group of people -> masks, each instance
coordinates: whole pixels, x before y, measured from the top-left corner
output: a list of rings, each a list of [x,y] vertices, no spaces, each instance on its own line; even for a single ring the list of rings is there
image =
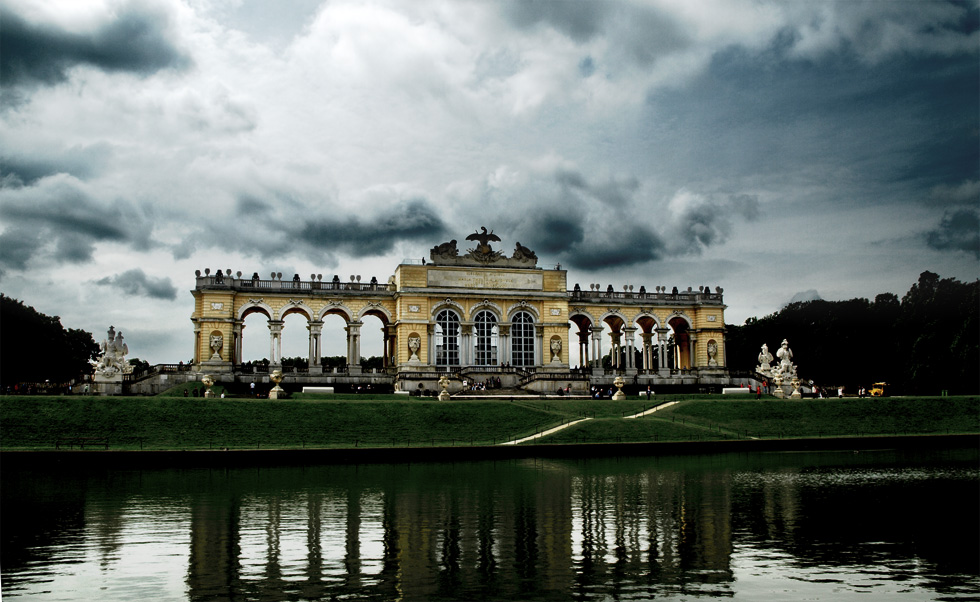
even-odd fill
[[[498,377],[491,377],[481,381],[463,379],[463,388],[473,391],[485,391],[491,389],[497,389],[501,388],[501,379]]]

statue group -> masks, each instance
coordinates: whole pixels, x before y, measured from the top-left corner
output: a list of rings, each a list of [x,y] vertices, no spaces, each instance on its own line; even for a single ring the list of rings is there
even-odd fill
[[[100,344],[100,357],[96,360],[88,360],[94,367],[96,376],[108,379],[117,379],[121,381],[122,375],[131,373],[133,368],[124,357],[128,354],[128,346],[124,343],[122,332],[116,333],[114,327],[110,326],[106,338]]]
[[[793,353],[786,339],[784,339],[776,353],[778,364],[772,367],[773,357],[768,348],[767,344],[763,344],[758,358],[759,364],[756,368],[757,372],[772,379],[774,386],[773,394],[777,397],[786,397],[797,398],[801,397],[800,388],[800,381],[797,374],[797,366],[792,362]],[[792,392],[787,396],[782,387],[784,382],[792,385]]]

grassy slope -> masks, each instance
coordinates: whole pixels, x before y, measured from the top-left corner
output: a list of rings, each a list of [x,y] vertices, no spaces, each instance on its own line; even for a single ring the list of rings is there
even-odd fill
[[[622,420],[622,416],[639,412],[653,405],[644,398],[615,402],[607,400],[437,401],[391,396],[372,397],[351,395],[341,398],[269,401],[248,399],[49,397],[0,397],[0,449],[51,449],[56,441],[79,437],[108,438],[112,449],[170,449],[319,447],[494,444],[585,416],[595,418],[543,439],[542,443],[697,440],[747,437],[793,437],[915,433],[980,433],[980,401],[979,397],[818,400],[731,400],[715,396],[676,396],[684,402],[637,420]]]

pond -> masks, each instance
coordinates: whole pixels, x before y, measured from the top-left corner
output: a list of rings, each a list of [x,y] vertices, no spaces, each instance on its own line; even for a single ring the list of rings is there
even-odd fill
[[[951,600],[980,598],[980,461],[976,448],[916,452],[900,451],[731,454],[590,459],[331,465],[223,469],[81,470],[4,470],[2,474],[2,592],[4,599],[59,600],[538,600],[725,599],[746,600]]]

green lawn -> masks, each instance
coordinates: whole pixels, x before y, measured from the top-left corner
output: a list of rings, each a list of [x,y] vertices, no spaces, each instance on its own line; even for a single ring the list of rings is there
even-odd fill
[[[760,437],[809,437],[902,434],[980,433],[980,396],[959,397],[868,398],[784,400],[765,398],[761,401],[749,400],[729,401],[718,398],[691,400],[656,413],[642,420],[671,420],[676,423],[717,428],[743,436]]]
[[[0,397],[0,449],[48,449],[78,438],[107,439],[112,449],[167,449],[333,447],[494,444],[513,437],[527,435],[562,420],[550,412],[506,402],[479,402],[444,403],[436,401],[400,400],[313,401],[179,398],[29,397]]]
[[[843,436],[884,434],[980,433],[980,397],[795,400],[733,400],[719,396],[662,396],[648,402],[645,397],[621,401],[541,399],[512,401],[478,400],[455,400],[447,402],[390,395],[351,395],[284,400],[183,398],[174,397],[0,396],[0,449],[52,449],[58,446],[108,441],[111,449],[238,449],[490,445],[529,435],[583,417],[592,418],[534,443],[575,443],[679,441],[748,438]],[[621,419],[667,401],[682,402],[639,419]]]

